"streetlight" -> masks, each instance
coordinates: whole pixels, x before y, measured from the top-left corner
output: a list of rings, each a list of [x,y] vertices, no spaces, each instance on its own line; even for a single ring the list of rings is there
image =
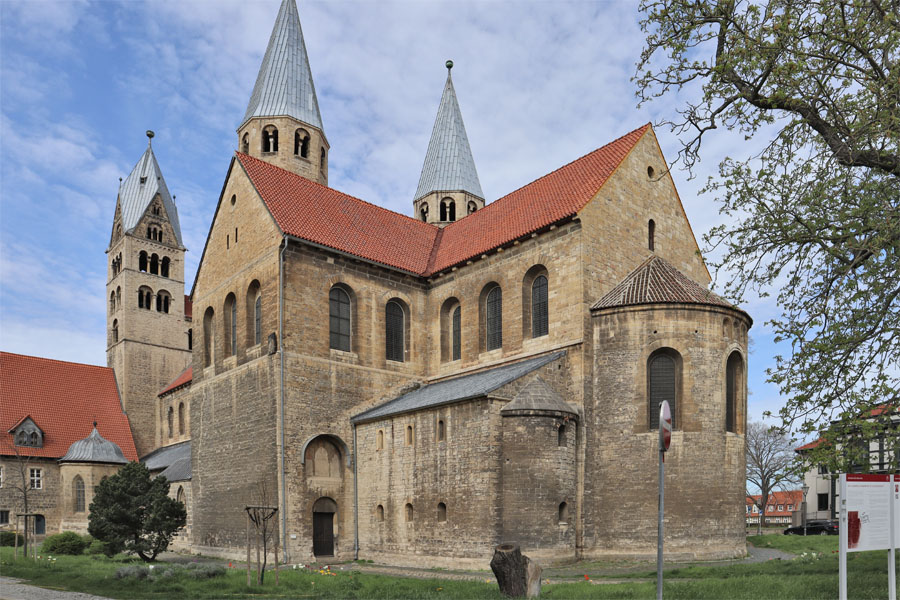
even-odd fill
[[[801,518],[802,516],[802,524],[805,537],[807,534],[807,500],[806,500],[809,489],[810,489],[808,485],[804,483],[802,487],[803,496],[802,511]]]

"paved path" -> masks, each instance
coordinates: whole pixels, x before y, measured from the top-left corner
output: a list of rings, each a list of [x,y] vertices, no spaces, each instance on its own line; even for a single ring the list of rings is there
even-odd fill
[[[76,592],[56,590],[38,587],[21,583],[22,580],[13,578],[0,576],[0,600],[107,600],[102,597]]]

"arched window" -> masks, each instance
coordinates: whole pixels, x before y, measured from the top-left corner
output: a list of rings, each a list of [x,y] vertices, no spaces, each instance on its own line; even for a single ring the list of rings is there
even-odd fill
[[[158,312],[168,313],[170,306],[170,295],[165,290],[160,290],[157,294],[156,308]]]
[[[112,342],[117,344],[118,340],[118,321],[114,319],[112,326]]]
[[[225,322],[224,324],[226,357],[235,355],[237,347],[236,330],[236,305],[234,293],[229,293],[224,304],[224,314]]]
[[[121,287],[117,287],[116,292],[116,303],[117,307],[121,307]]]
[[[467,205],[467,214],[471,214],[477,211],[477,203],[473,201],[469,201]]]
[[[437,522],[447,522],[447,508],[445,503],[439,502],[437,508]]]
[[[329,296],[330,310],[330,348],[349,352],[351,348],[351,306],[349,294],[342,288],[336,286],[331,288]]]
[[[146,235],[147,239],[152,239],[153,231],[152,233],[152,228],[149,226],[148,226],[146,231]]]
[[[294,154],[304,158],[308,158],[310,138],[309,133],[303,129],[298,129],[295,131],[294,146]]]
[[[558,522],[562,524],[568,522],[568,507],[566,502],[562,502],[559,506],[558,511]]]
[[[319,436],[306,446],[304,457],[305,468],[307,476],[311,477],[342,478],[341,457],[341,452],[337,445],[327,436]]]
[[[245,133],[242,139],[242,146],[241,151],[245,154],[249,154],[250,148],[249,133]]]
[[[449,222],[455,221],[455,201],[449,197],[441,199],[440,208],[440,221]]]
[[[461,316],[460,303],[456,297],[449,297],[442,303],[440,311],[440,357],[442,362],[454,361],[460,359],[461,351]]]
[[[278,129],[273,125],[268,125],[263,129],[262,140],[262,153],[277,152],[278,150]]]
[[[548,282],[547,277],[543,275],[539,275],[534,280],[531,291],[532,325],[532,337],[537,338],[548,334]]]
[[[186,506],[185,501],[185,494],[183,486],[179,486],[178,490],[176,494],[176,501]]]
[[[437,427],[437,442],[441,442],[445,441],[445,425],[443,420],[438,420]]]
[[[567,446],[566,426],[563,424],[558,427],[557,443],[559,447],[563,447]]]
[[[452,321],[451,325],[452,329],[452,360],[460,360],[461,356],[461,307],[457,305],[452,314]]]
[[[654,251],[655,249],[655,224],[654,220],[650,219],[648,223],[648,246],[649,250]]]
[[[81,475],[76,475],[73,481],[73,508],[75,513],[80,513],[85,511],[85,485]]]
[[[163,257],[161,263],[161,276],[165,277],[169,277],[170,264],[171,260],[167,257]]]
[[[148,310],[152,309],[151,308],[152,300],[152,293],[150,290],[146,290],[148,291],[145,291],[144,302],[144,308]]]
[[[178,409],[178,431],[181,436],[185,433],[185,407],[183,402],[180,402]]]
[[[386,332],[385,336],[386,342],[386,360],[404,362],[404,310],[401,304],[395,300],[391,300],[386,304],[385,317]]]
[[[110,299],[109,310],[110,314],[114,313],[116,308],[116,303],[115,292],[111,291],[110,295]]]
[[[739,352],[735,351],[728,357],[726,368],[726,396],[725,400],[726,406],[725,430],[729,432],[737,433],[737,424],[738,404],[743,381],[743,360]]]
[[[488,293],[484,302],[484,308],[485,338],[484,343],[487,351],[502,348],[502,291],[499,285],[494,285]]]
[[[262,308],[260,284],[257,280],[253,280],[247,290],[246,303],[246,313],[247,318],[246,327],[246,335],[251,345],[257,345],[261,343],[262,333]]]
[[[412,425],[407,425],[406,430],[406,436],[405,441],[406,445],[414,445],[414,430]]]
[[[167,411],[167,415],[168,437],[172,439],[174,432],[174,409],[170,406]]]
[[[428,206],[427,204],[423,204],[420,208],[420,217],[423,222],[427,222],[428,214]]]
[[[321,148],[320,157],[320,170],[324,170],[326,165],[326,151],[324,147]]]
[[[379,504],[376,508],[376,519],[379,523],[384,521],[384,510],[383,506]]]
[[[159,267],[159,258],[157,254],[153,254],[150,258],[150,274],[158,275]]]
[[[648,358],[648,391],[649,429],[659,429],[659,413],[662,402],[666,400],[669,404],[673,419],[673,428],[677,425],[676,421],[680,363],[680,355],[672,349],[665,348],[656,351]]]
[[[138,291],[138,307],[143,308],[149,310],[152,306],[152,292],[148,287],[142,286]]]
[[[213,363],[213,355],[215,343],[214,316],[214,311],[212,307],[208,307],[204,315],[203,323],[204,361],[204,366],[209,368]]]
[[[145,251],[141,251],[139,255],[139,271],[143,272],[147,272],[148,260],[148,256]]]
[[[409,522],[413,522],[414,518],[414,512],[412,504],[408,503],[405,506],[406,521]]]
[[[376,450],[379,451],[383,450],[384,444],[384,434],[383,430],[378,430],[376,434]]]

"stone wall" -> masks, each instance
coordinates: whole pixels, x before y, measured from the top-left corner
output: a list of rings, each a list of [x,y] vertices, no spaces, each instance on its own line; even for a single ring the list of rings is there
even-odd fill
[[[41,469],[42,481],[42,489],[28,489],[28,512],[44,515],[47,535],[59,532],[63,514],[62,499],[62,485],[59,466],[55,459],[49,459],[29,457],[21,462],[14,456],[1,456],[0,463],[2,468],[3,484],[0,488],[0,510],[10,510],[9,524],[1,528],[15,530],[16,513],[24,512],[24,504],[22,492],[18,489],[23,486],[20,467],[24,462],[25,470],[25,486],[30,485],[30,468]],[[20,532],[24,521],[20,520],[19,527]],[[37,540],[44,539],[40,535]]]
[[[257,117],[249,119],[238,131],[238,147],[240,151],[323,185],[328,185],[328,143],[323,133],[318,129],[286,116],[277,117]],[[262,152],[262,142],[263,130],[269,126],[274,126],[278,132],[278,151]],[[305,130],[310,136],[308,155],[304,157],[295,153],[295,132],[298,128]],[[244,139],[248,140],[248,147],[244,147]],[[325,155],[324,161],[320,158],[324,149]]]
[[[170,482],[169,493],[169,497],[176,500],[181,499],[185,506],[187,518],[185,527],[178,531],[172,541],[169,547],[169,551],[184,552],[190,552],[192,548],[193,507],[191,498],[192,492],[191,482],[189,481],[176,481]],[[182,498],[178,497],[181,492]]]
[[[96,488],[104,478],[113,475],[120,469],[121,465],[112,465],[92,463],[64,463],[59,466],[60,474],[60,487],[58,491],[59,497],[58,505],[61,518],[59,531],[73,531],[80,534],[88,534],[89,508],[94,496]],[[74,483],[76,477],[81,477],[84,484],[85,496],[84,511],[76,511]]]

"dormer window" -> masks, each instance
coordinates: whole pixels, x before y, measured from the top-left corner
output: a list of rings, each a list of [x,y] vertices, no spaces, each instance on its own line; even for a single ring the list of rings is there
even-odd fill
[[[18,426],[9,431],[14,437],[16,446],[31,447],[43,447],[43,433],[30,417],[25,417]]]
[[[142,185],[146,183],[147,177],[148,176],[141,176],[140,179],[140,184]]]

